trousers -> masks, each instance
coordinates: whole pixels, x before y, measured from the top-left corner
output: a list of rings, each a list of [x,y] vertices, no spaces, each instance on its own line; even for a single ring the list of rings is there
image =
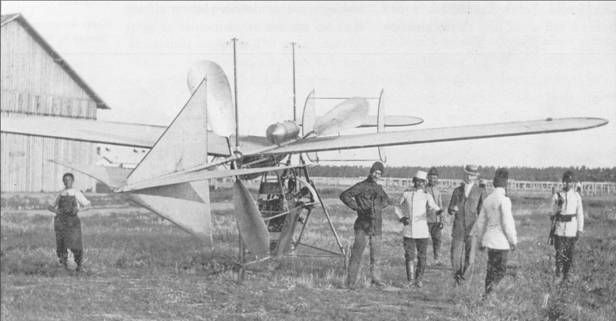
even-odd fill
[[[465,236],[464,238],[460,238],[454,237],[452,241],[451,250],[451,258],[452,266],[454,274],[454,278],[457,283],[461,282],[465,279],[467,272],[470,272],[469,268],[472,264],[474,259],[471,252],[474,239],[470,236]]]
[[[426,265],[427,253],[428,238],[411,238],[403,237],[403,243],[405,258],[405,262],[411,262],[417,258],[417,262],[415,272],[415,280],[421,280],[423,276],[425,269]]]
[[[442,233],[440,228],[438,228],[438,223],[428,223],[429,230],[432,241],[433,255],[435,259],[438,259],[441,245],[441,237]]]
[[[355,239],[351,251],[351,255],[348,269],[347,286],[351,287],[354,286],[357,281],[358,274],[362,256],[367,244],[369,244],[370,254],[370,267],[372,282],[381,282],[380,277],[380,252],[382,236],[380,235],[369,235],[363,228],[355,228]]]
[[[486,294],[490,293],[497,284],[504,278],[506,271],[506,266],[508,258],[508,254],[509,250],[488,249],[488,256],[487,269],[485,283],[485,292]]]
[[[560,276],[562,272],[563,278],[567,278],[570,271],[572,267],[574,255],[576,238],[572,237],[559,236],[555,235],[554,239],[555,253],[556,276]]]
[[[57,215],[54,219],[54,227],[56,239],[56,253],[62,264],[65,264],[68,254],[67,249],[70,249],[73,254],[76,264],[81,266],[82,254],[82,239],[80,219],[76,216]]]

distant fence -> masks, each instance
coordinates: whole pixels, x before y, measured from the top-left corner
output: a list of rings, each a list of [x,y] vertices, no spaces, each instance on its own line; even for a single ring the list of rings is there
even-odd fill
[[[509,179],[508,184],[508,191],[514,193],[543,194],[551,194],[553,189],[557,191],[562,189],[562,182],[544,181],[522,181]],[[583,195],[595,196],[616,195],[616,183],[610,182],[580,182]],[[364,177],[310,177],[318,187],[331,187],[343,189],[348,187],[366,178]],[[407,188],[412,187],[412,178],[383,177],[381,182],[387,191],[399,191]],[[463,182],[459,179],[439,179],[439,187],[446,192],[450,192]],[[218,187],[230,187],[232,184],[232,179],[218,179],[214,185]],[[247,182],[248,186],[256,188],[258,185],[259,179]],[[490,192],[493,188],[491,180],[485,180],[486,187]]]
[[[553,189],[558,190],[562,189],[562,182],[540,181],[519,181],[510,179],[508,182],[508,190],[512,192],[537,193],[551,193]],[[616,195],[616,183],[610,182],[580,182],[583,195],[591,195],[595,196],[602,195]],[[332,187],[346,188],[364,179],[364,177],[310,177],[318,185],[324,185]],[[412,178],[406,178],[383,177],[382,183],[386,190],[392,191],[407,188],[412,186]],[[450,192],[463,182],[459,179],[439,179],[439,187],[444,190]],[[492,181],[484,181],[488,190],[493,190]]]

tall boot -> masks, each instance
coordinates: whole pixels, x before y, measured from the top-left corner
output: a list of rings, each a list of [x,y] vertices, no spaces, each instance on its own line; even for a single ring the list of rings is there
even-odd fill
[[[66,269],[68,269],[67,259],[67,255],[63,255],[59,257],[59,263]]]
[[[407,281],[411,282],[412,281],[415,279],[415,264],[414,260],[407,260],[405,261],[406,269]]]
[[[372,284],[379,287],[385,286],[384,282],[381,279],[379,268],[376,263],[371,263],[370,265],[370,269],[372,280]]]
[[[82,250],[70,250],[73,252],[74,260],[77,266],[76,269],[78,272],[82,270]]]

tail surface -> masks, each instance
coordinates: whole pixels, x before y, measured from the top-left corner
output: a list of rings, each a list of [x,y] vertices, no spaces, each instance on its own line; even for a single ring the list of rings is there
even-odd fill
[[[206,80],[202,80],[197,87],[189,100],[152,148],[126,180],[127,185],[135,185],[140,182],[168,175],[204,164],[207,160],[207,118],[206,114],[207,94]],[[202,180],[131,190],[130,195],[133,200],[188,232],[210,244],[212,240],[212,234],[209,189],[209,180]]]

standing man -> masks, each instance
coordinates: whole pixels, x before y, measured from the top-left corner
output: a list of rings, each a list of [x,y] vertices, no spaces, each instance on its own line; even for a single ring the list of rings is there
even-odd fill
[[[506,189],[508,177],[508,171],[502,168],[497,169],[493,180],[494,190],[484,201],[478,218],[475,225],[475,233],[481,245],[480,250],[488,249],[488,257],[484,298],[488,295],[497,284],[502,280],[505,275],[508,256],[510,250],[514,251],[517,243],[517,236],[512,211],[512,204],[510,199],[506,195]]]
[[[464,170],[465,174],[464,183],[458,187],[453,191],[451,200],[449,204],[448,211],[449,215],[454,215],[454,221],[452,231],[452,239],[451,256],[452,264],[456,285],[461,285],[464,279],[468,278],[474,258],[471,252],[473,244],[473,238],[470,234],[483,202],[487,196],[485,190],[479,187],[477,183],[479,173],[477,165],[465,165]]]
[[[427,208],[427,219],[433,250],[433,257],[436,265],[442,265],[440,258],[441,234],[443,227],[442,211],[434,210],[430,208]],[[426,193],[430,194],[435,202],[439,210],[443,208],[442,203],[441,191],[438,188],[438,170],[433,166],[428,172],[428,183],[425,189]]]
[[[356,283],[360,265],[361,258],[367,242],[370,247],[370,267],[372,280],[372,284],[379,286],[384,285],[380,277],[379,264],[382,233],[382,210],[391,204],[390,199],[381,186],[377,182],[384,173],[384,165],[379,162],[375,162],[371,167],[369,176],[364,180],[356,184],[343,192],[340,196],[341,201],[348,207],[357,212],[358,216],[354,224],[355,239],[351,251],[351,255],[348,270],[348,275],[346,283],[347,287],[354,288]]]
[[[424,191],[427,173],[419,169],[413,178],[414,190],[410,190],[404,191],[400,200],[395,208],[395,212],[399,219],[404,224],[403,233],[403,244],[405,259],[407,279],[410,282],[415,279],[415,285],[420,288],[423,286],[422,279],[426,264],[427,255],[427,246],[430,235],[427,218],[427,209],[436,212],[436,215],[441,215],[442,210],[435,202],[432,196]],[[416,262],[416,271],[413,264]]]
[[[554,194],[552,198],[553,206],[553,214],[551,218],[554,222],[555,227],[554,232],[555,260],[555,284],[558,284],[569,279],[569,274],[573,264],[574,250],[575,243],[583,231],[584,223],[583,209],[581,196],[575,191],[573,186],[574,176],[572,171],[566,171],[563,175],[562,179],[563,185],[563,190]]]
[[[60,192],[53,205],[48,206],[48,210],[56,214],[54,221],[54,227],[56,239],[57,253],[60,264],[67,268],[68,248],[73,254],[74,259],[77,266],[76,271],[81,271],[82,265],[82,253],[83,249],[82,242],[82,236],[80,220],[77,215],[80,209],[88,208],[91,204],[79,190],[73,188],[74,177],[72,173],[65,173],[62,178],[65,188],[64,190]]]

